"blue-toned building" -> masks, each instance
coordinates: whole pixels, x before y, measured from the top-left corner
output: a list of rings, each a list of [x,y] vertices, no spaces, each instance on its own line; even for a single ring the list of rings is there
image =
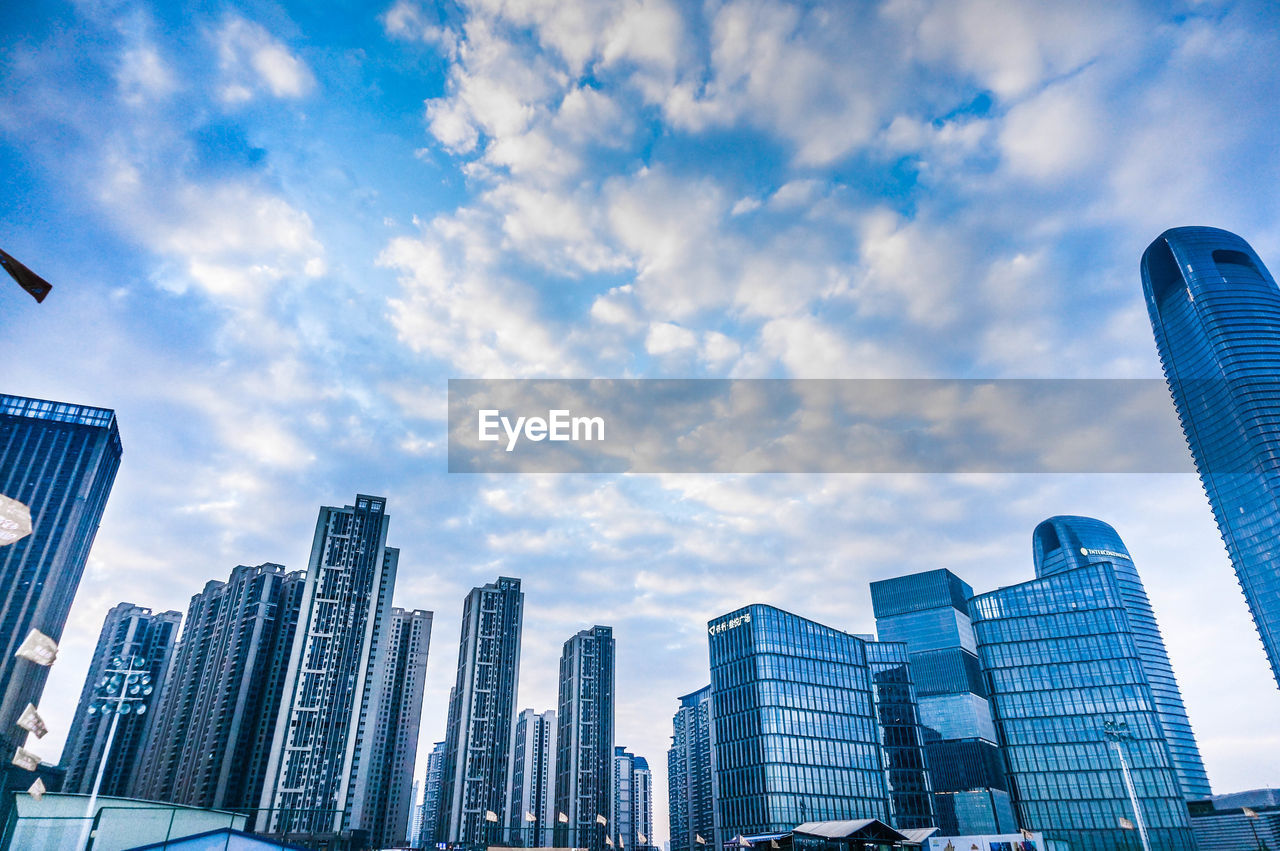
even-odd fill
[[[908,657],[908,648],[904,643],[866,640],[868,663],[872,678],[890,808],[890,823],[899,830],[934,827],[937,823],[933,810],[929,775],[926,768],[921,726]]]
[[[1103,733],[1108,722],[1126,725],[1130,738],[1122,743],[1152,849],[1175,851],[1195,848],[1180,775],[1198,783],[1190,729],[1169,731],[1185,720],[1177,693],[1150,609],[1126,550],[1110,526],[1083,518],[1059,517],[1041,523],[1034,535],[1038,579],[973,597],[968,605],[1019,822],[1022,828],[1043,832],[1046,838],[1068,842],[1073,851],[1112,851],[1136,842],[1122,820],[1136,822],[1117,753]]]
[[[997,742],[997,737],[976,651],[976,643],[968,612],[972,588],[948,569],[938,569],[871,583],[871,592],[878,634],[883,641],[905,642],[921,720],[926,760],[931,777],[937,823],[943,836],[1015,833],[1017,825]]]
[[[1143,288],[1159,354],[1181,424],[1219,528],[1278,683],[1280,679],[1280,523],[1280,289],[1249,243],[1232,233],[1208,227],[1180,227],[1164,232],[1147,249],[1140,264]]]
[[[755,604],[731,612],[709,622],[712,738],[716,847],[735,836],[781,833],[809,821],[875,818],[888,823],[895,813],[889,774],[895,760],[886,754],[880,721],[880,703],[875,675],[888,660],[900,670],[903,649],[869,650],[870,641],[766,605]],[[892,704],[910,704],[910,689],[898,689]],[[911,727],[908,715],[893,726],[900,730]]]
[[[668,754],[669,833],[671,851],[693,851],[702,844],[698,837],[709,843],[714,835],[714,812],[710,709],[711,689],[709,685],[679,698],[680,705],[673,718],[672,744]]]

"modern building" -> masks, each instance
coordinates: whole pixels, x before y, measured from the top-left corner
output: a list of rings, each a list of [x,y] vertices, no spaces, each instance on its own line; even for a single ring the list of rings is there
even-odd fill
[[[357,494],[354,505],[320,508],[301,603],[263,788],[262,809],[269,811],[260,830],[285,837],[309,837],[309,841],[372,829],[368,813],[351,809],[353,790],[364,788],[379,762],[372,716],[382,700],[385,635],[390,628],[391,602],[400,551],[386,546],[389,521],[383,497]]]
[[[973,589],[949,570],[937,569],[871,583],[871,593],[878,634],[883,641],[905,642],[923,731],[925,755],[931,779],[936,817],[940,835],[1001,834],[1018,830],[997,741],[996,731],[981,673],[967,604]]]
[[[495,844],[502,832],[501,824],[509,823],[507,805],[513,749],[524,597],[518,578],[500,577],[496,582],[472,589],[464,603],[456,680],[450,696],[436,836],[437,841],[468,844]]]
[[[1163,232],[1146,250],[1140,263],[1143,288],[1161,362],[1181,424],[1216,520],[1278,683],[1280,679],[1280,550],[1273,545],[1280,533],[1280,358],[1280,289],[1256,253],[1243,239],[1226,231],[1205,227],[1182,227]]]
[[[1042,521],[1033,533],[1034,562],[1037,578],[1071,570],[1102,560],[1111,563],[1135,644],[1137,648],[1183,795],[1187,800],[1197,800],[1211,795],[1210,785],[1153,609],[1129,552],[1114,528],[1099,519],[1075,516],[1058,516]]]
[[[1068,844],[1075,851],[1112,851],[1134,841],[1126,823],[1147,831],[1152,848],[1170,851],[1195,848],[1178,770],[1164,719],[1170,708],[1155,695],[1168,684],[1152,681],[1154,618],[1146,625],[1135,603],[1142,588],[1122,543],[1098,536],[1111,528],[1082,523],[1080,518],[1054,518],[1036,527],[1037,579],[973,597],[969,609],[1020,826]],[[1131,805],[1124,768],[1129,768],[1139,811]]]
[[[649,849],[653,847],[652,828],[652,773],[644,757],[636,756],[620,746],[615,746],[613,764],[613,801],[611,822],[612,834],[617,849]]]
[[[711,677],[711,744],[714,762],[715,848],[738,835],[782,834],[805,822],[873,819],[888,823],[892,810],[887,772],[890,762],[884,750],[877,708],[876,686],[867,640],[766,605],[754,604],[711,620],[708,627]]]
[[[1258,789],[1242,792],[1215,796],[1188,803],[1192,828],[1199,851],[1237,851],[1241,849],[1280,849],[1280,789]]]
[[[63,751],[63,762],[66,772],[62,792],[78,794],[91,794],[100,768],[102,772],[101,795],[127,796],[132,788],[142,745],[156,722],[156,690],[160,688],[169,670],[182,617],[179,612],[170,611],[154,614],[148,609],[123,601],[108,612],[97,643]],[[118,719],[114,736],[110,736],[113,715],[100,713],[94,705],[95,698],[104,696],[100,684],[108,670],[131,666],[131,661],[151,676],[151,699],[140,701],[138,707]],[[105,751],[110,737],[110,752]]]
[[[554,797],[557,721],[554,709],[537,714],[531,708],[520,712],[516,725],[508,820],[510,845],[531,847],[547,847],[552,845],[552,829],[555,822]]]
[[[122,446],[114,412],[110,410],[0,394],[0,494],[25,504],[31,511],[32,534],[0,548],[0,736],[6,765],[21,741],[15,734],[15,722],[29,703],[38,707],[49,669],[14,655],[33,628],[59,642],[121,460]]]
[[[140,798],[195,807],[232,810],[249,815],[252,826],[259,805],[305,585],[304,571],[287,572],[281,564],[267,563],[256,566],[235,566],[226,581],[211,580],[189,602],[183,634],[156,707],[154,724],[141,757],[133,794]]]
[[[870,638],[866,642],[867,659],[873,683],[877,717],[890,807],[889,822],[900,831],[936,827],[929,774],[925,762],[922,731],[909,662],[907,644],[899,642],[878,642]]]
[[[413,843],[413,848],[422,848],[433,846],[438,834],[437,827],[440,803],[445,742],[436,742],[428,756],[426,771],[424,776],[422,804],[422,825],[418,842]]]
[[[714,811],[710,708],[711,689],[709,685],[679,698],[680,705],[673,718],[672,745],[668,752],[668,776],[669,830],[671,851],[695,851],[702,846],[698,838],[710,843],[714,836]]]
[[[615,643],[611,627],[597,625],[580,632],[565,642],[560,660],[555,802],[557,821],[554,831],[554,846],[602,851],[612,831],[611,825],[615,703]],[[560,822],[561,812],[568,818]]]
[[[381,695],[372,719],[373,734],[367,759],[371,761],[370,772],[358,775],[360,782],[353,784],[349,793],[348,807],[352,820],[365,825],[375,848],[401,847],[408,843],[411,811],[415,801],[412,792],[412,781],[417,748],[433,612],[392,608],[380,661]]]

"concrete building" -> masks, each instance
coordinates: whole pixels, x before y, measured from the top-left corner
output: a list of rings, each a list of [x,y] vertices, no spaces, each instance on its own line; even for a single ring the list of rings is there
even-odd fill
[[[612,833],[617,849],[649,849],[653,846],[652,801],[652,774],[646,759],[628,752],[624,747],[616,746],[614,751],[613,768],[613,782]]]
[[[557,723],[555,710],[537,713],[530,709],[520,712],[516,727],[508,822],[509,840],[512,845],[531,847],[546,847],[552,845],[552,829],[555,822],[554,797]]]
[[[714,836],[714,799],[712,794],[713,756],[711,745],[711,724],[709,712],[711,689],[709,685],[679,698],[680,705],[673,718],[672,744],[668,754],[668,776],[669,830],[671,851],[695,851],[702,847],[698,837],[710,843]]]
[[[565,642],[560,662],[555,801],[557,816],[553,843],[558,847],[573,847],[601,851],[612,831],[609,821],[613,803],[614,710],[615,706],[615,644],[610,626],[594,626],[577,634]]]

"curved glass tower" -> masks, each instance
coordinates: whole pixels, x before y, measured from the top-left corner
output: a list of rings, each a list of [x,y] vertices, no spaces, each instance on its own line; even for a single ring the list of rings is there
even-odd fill
[[[1186,439],[1278,684],[1280,680],[1280,289],[1255,252],[1243,239],[1226,231],[1202,226],[1167,230],[1147,248],[1140,263],[1144,293],[1160,357]]]

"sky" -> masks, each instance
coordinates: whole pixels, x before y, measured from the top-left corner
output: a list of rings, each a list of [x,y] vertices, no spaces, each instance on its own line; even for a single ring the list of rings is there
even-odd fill
[[[0,391],[116,409],[125,452],[41,708],[52,730],[36,753],[55,760],[105,611],[119,601],[184,612],[190,596],[240,563],[304,567],[319,505],[348,505],[358,491],[387,497],[391,545],[402,549],[395,605],[436,611],[423,714],[422,747],[442,738],[465,592],[500,575],[522,577],[526,594],[519,707],[553,708],[561,643],[593,622],[614,626],[617,643],[617,739],[655,768],[655,836],[667,835],[665,761],[676,698],[708,682],[706,620],[744,604],[764,601],[854,633],[873,632],[868,581],[945,566],[981,591],[1032,578],[1031,529],[1051,514],[1085,514],[1109,521],[1126,541],[1151,596],[1215,792],[1280,785],[1280,699],[1197,478],[1188,473],[1153,475],[520,475],[447,473],[446,391],[448,378],[1161,378],[1137,269],[1142,250],[1167,227],[1203,223],[1240,233],[1274,269],[1280,264],[1280,11],[1271,3],[976,0],[792,3],[775,0],[479,0],[458,4],[37,2],[10,7],[0,39],[0,246],[55,285],[42,305],[13,285],[0,287]]]

